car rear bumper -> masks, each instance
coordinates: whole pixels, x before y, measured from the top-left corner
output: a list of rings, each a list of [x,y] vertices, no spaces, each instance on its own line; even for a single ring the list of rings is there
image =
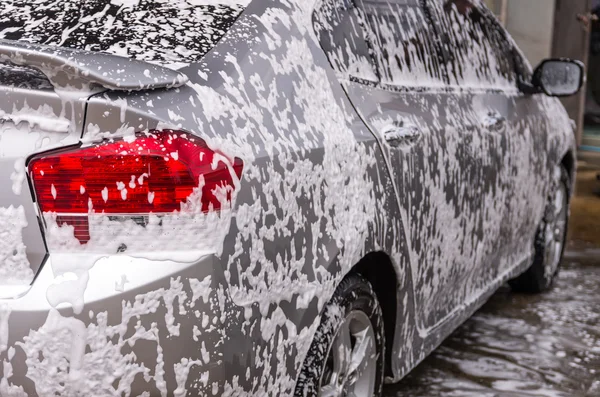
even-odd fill
[[[223,273],[213,255],[201,255],[191,263],[153,260],[123,256],[96,258],[81,256],[51,255],[29,290],[19,299],[0,299],[0,358],[3,362],[0,395],[67,396],[140,395],[145,392],[149,395],[221,395],[225,382],[234,375],[226,363],[232,357],[248,358],[239,348],[244,342],[235,343],[239,351],[224,358],[224,351],[232,341],[225,342],[223,337],[227,319],[225,306],[230,306],[224,284]],[[74,269],[64,263],[78,260],[88,262],[90,266],[82,265],[77,272],[68,271],[63,273],[61,269]],[[62,302],[54,309],[49,302]]]

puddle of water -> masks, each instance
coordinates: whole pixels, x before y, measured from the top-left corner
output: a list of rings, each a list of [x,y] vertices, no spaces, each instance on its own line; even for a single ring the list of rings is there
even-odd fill
[[[600,249],[582,249],[577,251],[573,250],[566,253],[561,272],[553,291],[540,295],[522,295],[512,293],[508,287],[504,287],[493,296],[488,303],[444,342],[434,353],[398,384],[387,387],[384,397],[429,397],[433,396],[474,397],[542,396],[553,397],[600,396]]]

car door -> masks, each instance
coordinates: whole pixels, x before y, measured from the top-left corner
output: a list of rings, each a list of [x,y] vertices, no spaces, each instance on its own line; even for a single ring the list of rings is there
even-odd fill
[[[442,57],[432,19],[420,0],[359,0],[347,3],[345,12],[354,14],[355,26],[364,31],[363,37],[371,48],[366,61],[374,67],[377,83],[354,77],[351,70],[342,71],[348,75],[344,83],[348,94],[364,120],[379,138],[394,178],[407,234],[401,237],[409,246],[411,269],[415,290],[415,300],[421,331],[425,332],[454,313],[473,292],[473,280],[478,281],[493,250],[490,246],[497,236],[497,232],[485,230],[491,219],[497,221],[505,207],[493,205],[486,207],[486,194],[491,188],[486,185],[489,175],[481,165],[497,166],[499,158],[489,146],[490,142],[481,124],[488,115],[473,111],[472,98],[448,87],[447,65]]]
[[[482,176],[483,185],[479,187],[483,196],[482,209],[485,214],[485,248],[487,258],[480,274],[472,280],[472,295],[490,283],[508,273],[521,262],[529,260],[532,252],[534,233],[544,207],[544,187],[546,179],[540,176],[545,166],[544,152],[546,123],[536,99],[529,95],[524,95],[518,90],[517,72],[526,73],[530,68],[522,59],[513,42],[491,12],[480,2],[468,0],[433,0],[428,2],[429,9],[439,28],[446,68],[450,86],[460,87],[465,104],[479,121],[483,145],[478,169]]]

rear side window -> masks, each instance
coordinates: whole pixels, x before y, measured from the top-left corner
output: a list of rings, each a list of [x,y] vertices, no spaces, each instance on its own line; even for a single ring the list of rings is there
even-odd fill
[[[378,81],[372,56],[372,51],[368,44],[366,34],[366,23],[363,15],[352,0],[325,0],[313,16],[313,24],[321,45],[332,66],[341,78],[355,77],[365,80]]]
[[[358,0],[362,5],[372,33],[371,37],[374,49],[374,57],[379,68],[382,82],[395,85],[423,86],[445,84],[435,43],[436,38],[434,28],[420,0]]]
[[[0,38],[103,52],[164,64],[190,63],[197,61],[211,49],[226,32],[244,9],[243,3],[247,4],[249,0],[48,0],[1,0],[0,5]]]
[[[435,0],[428,2],[433,13],[439,21],[445,65],[450,83],[463,86],[510,87],[514,87],[516,82],[514,58],[507,35],[503,28],[499,25],[494,16],[479,0]]]

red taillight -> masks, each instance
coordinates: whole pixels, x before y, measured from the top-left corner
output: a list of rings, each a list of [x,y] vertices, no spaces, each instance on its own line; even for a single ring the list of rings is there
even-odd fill
[[[152,131],[147,134],[140,134],[133,140],[113,140],[84,148],[75,148],[34,157],[29,164],[29,170],[36,193],[38,204],[42,212],[56,212],[59,223],[74,225],[77,238],[82,242],[88,241],[87,218],[76,217],[90,212],[127,215],[160,214],[181,210],[182,204],[201,211],[220,210],[223,201],[230,201],[242,172],[243,162],[239,158],[231,159],[211,150],[203,140],[182,132],[172,131]],[[195,198],[198,202],[189,202]]]

